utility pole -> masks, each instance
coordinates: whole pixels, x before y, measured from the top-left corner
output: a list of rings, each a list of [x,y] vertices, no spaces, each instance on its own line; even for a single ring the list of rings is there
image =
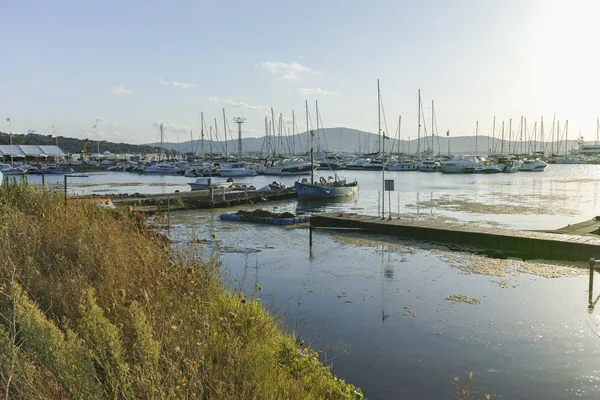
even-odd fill
[[[246,120],[245,118],[241,117],[235,117],[234,120],[235,123],[238,124],[238,161],[241,161],[242,157],[242,125]]]

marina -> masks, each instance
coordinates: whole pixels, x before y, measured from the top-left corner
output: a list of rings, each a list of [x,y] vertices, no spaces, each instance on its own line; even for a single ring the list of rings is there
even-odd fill
[[[476,388],[495,397],[595,398],[600,394],[594,374],[597,338],[592,328],[600,319],[588,306],[588,264],[584,254],[577,261],[532,259],[536,254],[483,252],[464,232],[510,233],[563,239],[573,236],[594,242],[600,178],[600,167],[592,165],[551,165],[541,174],[425,174],[389,171],[385,178],[395,179],[397,192],[392,192],[391,205],[387,197],[382,221],[380,174],[372,171],[352,172],[361,185],[355,196],[324,201],[305,201],[294,196],[269,202],[236,206],[232,209],[252,212],[258,208],[277,213],[311,216],[316,227],[321,215],[360,214],[362,219],[383,225],[401,223],[407,226],[428,227],[432,231],[452,227],[457,231],[456,242],[432,239],[419,234],[397,237],[386,232],[363,232],[358,229],[313,230],[313,248],[309,250],[309,230],[305,224],[290,225],[288,230],[267,224],[239,223],[218,218],[228,209],[182,210],[171,213],[170,235],[176,243],[188,243],[191,235],[203,241],[207,253],[220,248],[221,259],[232,288],[244,279],[261,283],[263,301],[286,313],[285,322],[316,348],[327,348],[336,375],[357,382],[371,398],[409,397],[416,398],[445,397],[456,371],[473,371]],[[130,187],[74,182],[70,193],[153,191],[165,196],[186,188],[187,177],[153,177],[141,185]],[[257,188],[272,181],[272,177],[260,176],[234,180]],[[470,304],[446,300],[456,294],[460,300],[463,295],[482,303]],[[125,179],[122,173],[102,177],[105,182]],[[290,188],[298,177],[283,177],[280,182]],[[398,345],[399,336],[411,346]],[[540,367],[549,364],[557,365],[551,370]],[[432,382],[431,373],[443,378]],[[129,180],[140,179],[131,173]],[[388,221],[391,206],[392,221]]]
[[[485,1],[259,2],[40,2],[33,7],[22,1],[4,7],[5,42],[2,78],[0,148],[0,387],[5,399],[238,399],[333,400],[443,399],[466,400],[527,399],[600,399],[600,120],[598,59],[600,1]]]

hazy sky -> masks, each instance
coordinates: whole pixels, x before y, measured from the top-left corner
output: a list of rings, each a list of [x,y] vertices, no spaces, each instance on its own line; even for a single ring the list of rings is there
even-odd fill
[[[282,112],[291,131],[292,109],[296,112],[298,129],[305,131],[304,100],[308,100],[314,122],[314,100],[318,100],[324,126],[342,126],[376,132],[377,126],[377,77],[380,81],[387,128],[391,135],[396,131],[398,116],[402,115],[402,137],[417,137],[417,90],[421,91],[426,120],[430,126],[431,100],[435,100],[435,112],[440,134],[450,128],[451,136],[475,134],[475,122],[479,120],[481,134],[491,134],[493,115],[499,124],[512,118],[514,128],[522,115],[528,118],[529,131],[543,115],[546,133],[550,131],[554,112],[562,124],[569,119],[569,137],[573,139],[581,132],[588,141],[596,139],[596,119],[600,114],[600,2],[595,0],[467,0],[411,1],[391,0],[221,1],[78,0],[34,1],[3,1],[1,17],[0,98],[1,131],[7,131],[6,117],[11,117],[13,133],[33,129],[46,134],[56,120],[59,136],[90,137],[97,117],[100,139],[141,143],[158,140],[157,121],[165,121],[168,141],[189,140],[191,128],[196,139],[200,128],[200,111],[204,112],[207,125],[217,122],[222,133],[224,107],[229,127],[235,131],[234,117],[245,117],[244,136],[262,136],[269,108],[273,106],[276,118]]]

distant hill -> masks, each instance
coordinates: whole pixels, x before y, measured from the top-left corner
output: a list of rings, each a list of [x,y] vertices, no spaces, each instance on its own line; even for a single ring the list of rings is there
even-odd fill
[[[422,151],[432,149],[435,154],[447,154],[449,149],[452,154],[461,153],[479,154],[498,153],[532,153],[536,151],[543,151],[547,154],[565,154],[565,142],[550,142],[511,141],[505,140],[504,145],[500,139],[487,136],[434,136],[432,145],[432,136],[418,140],[411,135],[409,142],[407,134],[403,133],[404,140],[397,141],[392,137],[385,142],[386,153],[393,145],[393,152],[415,154],[417,150]],[[335,152],[366,153],[379,151],[379,138],[376,134],[348,128],[325,128],[315,132],[314,143],[315,152],[318,148]],[[310,135],[306,131],[293,136],[250,138],[242,138],[242,148],[244,153],[280,154],[305,154],[310,148]],[[230,154],[237,154],[237,140],[229,140],[225,142],[211,142],[204,139],[204,152],[209,153],[212,145],[213,152],[225,152],[225,147]],[[199,140],[176,143],[164,143],[164,148],[182,152],[202,153],[201,143]],[[574,140],[570,140],[566,144],[567,151],[576,148],[578,143]],[[159,147],[161,143],[150,143],[149,146]]]
[[[148,145],[137,145],[122,143],[117,143],[105,141],[100,141],[100,152],[108,151],[112,153],[122,154],[126,153],[133,154],[146,154],[159,152],[159,148]],[[57,140],[50,135],[30,134],[13,134],[12,142],[16,145],[55,145]],[[68,153],[81,153],[84,146],[85,140],[60,136],[58,138],[58,144],[61,149]],[[87,147],[87,153],[96,153],[98,142],[90,140]],[[0,144],[10,144],[10,138],[9,134],[0,132]]]

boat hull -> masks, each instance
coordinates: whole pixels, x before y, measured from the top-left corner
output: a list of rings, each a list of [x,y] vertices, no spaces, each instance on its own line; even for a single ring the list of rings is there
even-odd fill
[[[225,182],[223,183],[202,184],[194,183],[187,183],[189,184],[192,191],[202,190],[211,189],[209,188],[216,189],[227,188],[232,186],[232,182]]]
[[[407,164],[401,163],[403,164],[393,164],[388,167],[389,172],[390,171],[417,171],[417,165],[413,163],[405,163]]]
[[[236,170],[234,169],[220,169],[215,172],[220,176],[223,177],[237,177],[256,176],[257,172],[253,170],[245,169]]]
[[[351,196],[357,192],[358,186],[354,184],[342,186],[314,185],[299,182],[295,182],[295,188],[299,199],[317,199],[341,197]]]

